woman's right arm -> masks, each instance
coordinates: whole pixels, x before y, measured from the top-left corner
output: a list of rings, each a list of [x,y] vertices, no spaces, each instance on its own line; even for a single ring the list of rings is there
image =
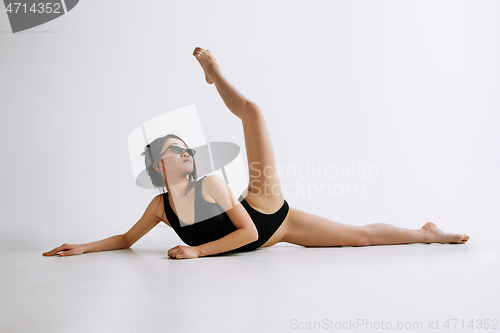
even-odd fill
[[[76,255],[91,252],[105,251],[128,248],[148,232],[161,221],[161,218],[156,215],[155,214],[156,209],[161,202],[161,195],[157,195],[150,203],[146,209],[146,211],[136,224],[125,234],[112,236],[108,238],[90,243],[82,244],[64,244],[48,252],[43,253],[44,256],[52,256],[60,252],[61,256],[65,256]]]

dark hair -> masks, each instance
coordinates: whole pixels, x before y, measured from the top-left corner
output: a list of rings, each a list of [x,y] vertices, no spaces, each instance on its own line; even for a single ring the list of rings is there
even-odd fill
[[[146,170],[149,176],[154,187],[165,190],[165,180],[162,174],[160,174],[155,168],[154,170],[153,164],[160,161],[160,154],[164,151],[161,151],[163,147],[165,142],[170,138],[175,138],[181,141],[189,148],[187,144],[178,136],[174,134],[169,134],[165,136],[157,138],[149,144],[145,146],[145,150],[141,154],[141,156],[145,156],[145,162]],[[193,157],[193,171],[188,175],[188,179],[189,183],[185,192],[181,197],[185,195],[195,186],[197,178],[196,169],[196,165]]]

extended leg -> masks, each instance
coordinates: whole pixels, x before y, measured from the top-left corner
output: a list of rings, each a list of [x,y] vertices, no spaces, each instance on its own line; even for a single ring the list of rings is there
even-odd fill
[[[275,159],[270,136],[267,127],[264,116],[258,106],[245,97],[231,84],[223,76],[217,63],[209,50],[205,50],[200,48],[195,48],[194,54],[204,69],[207,83],[214,83],[222,99],[230,111],[239,118],[242,122],[244,133],[250,179],[249,182],[247,200],[252,207],[256,206],[264,210],[276,211],[283,203],[283,196],[275,164]]]
[[[292,208],[290,208],[289,216],[287,218],[286,232],[281,241],[304,246],[315,247],[348,246],[389,245],[398,244],[421,243],[464,243],[470,238],[466,235],[445,233],[440,230],[431,222],[426,223],[422,228],[416,230],[396,227],[388,224],[378,223],[361,226],[354,226],[335,222],[323,217],[308,213]]]

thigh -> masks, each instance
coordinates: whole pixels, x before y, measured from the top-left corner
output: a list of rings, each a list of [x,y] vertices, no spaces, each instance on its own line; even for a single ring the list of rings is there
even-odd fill
[[[249,181],[247,201],[253,206],[259,207],[263,210],[275,210],[281,206],[283,202],[283,197],[279,179],[275,163],[275,158],[271,140],[265,120],[264,116],[258,106],[251,102],[251,105],[241,118],[243,126],[245,141],[249,174]]]
[[[320,216],[304,212],[290,207],[290,211],[285,221],[286,225],[284,229],[285,231],[281,241],[303,246],[312,247],[351,246],[367,246],[369,241],[367,230],[362,226],[355,226],[339,223]]]

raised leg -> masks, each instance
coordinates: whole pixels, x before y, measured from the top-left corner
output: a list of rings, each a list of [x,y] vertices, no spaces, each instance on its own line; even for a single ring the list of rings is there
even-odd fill
[[[354,226],[335,222],[323,217],[308,213],[292,208],[291,207],[287,220],[287,224],[285,233],[281,241],[304,246],[313,247],[350,246],[387,245],[418,243],[466,243],[469,237],[466,235],[445,233],[440,230],[431,222],[426,223],[422,228],[416,230],[396,227],[388,224],[378,223],[361,226]]]
[[[257,105],[245,97],[223,76],[219,66],[210,51],[199,48],[196,48],[193,54],[200,63],[205,72],[205,76],[208,83],[214,83],[216,88],[228,109],[242,121],[245,140],[249,173],[249,182],[247,200],[250,205],[256,208],[260,208],[265,213],[273,212],[280,208],[283,203],[283,198],[281,186],[277,174],[274,153],[270,137],[263,113]]]

